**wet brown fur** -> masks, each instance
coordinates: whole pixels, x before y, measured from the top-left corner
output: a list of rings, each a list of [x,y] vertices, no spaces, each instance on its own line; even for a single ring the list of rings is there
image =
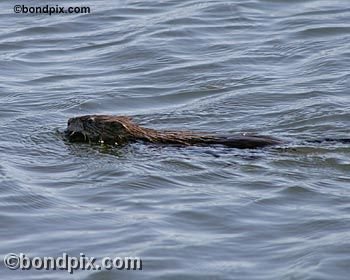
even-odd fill
[[[87,115],[69,119],[66,134],[67,138],[73,142],[85,142],[113,144],[122,145],[140,140],[145,142],[156,143],[184,145],[213,145],[218,144],[236,148],[255,148],[269,146],[283,143],[278,139],[266,136],[248,135],[222,136],[214,134],[185,131],[160,131],[153,129],[143,127],[133,122],[131,118],[124,116],[96,115]]]

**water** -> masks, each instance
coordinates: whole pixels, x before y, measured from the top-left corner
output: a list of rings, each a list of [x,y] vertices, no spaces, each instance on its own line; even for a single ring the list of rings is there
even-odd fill
[[[72,276],[66,271],[11,271],[1,263],[0,274],[2,279],[297,279],[348,279],[350,270],[350,146],[345,144],[301,144],[304,140],[325,137],[349,137],[350,113],[350,10],[348,1],[284,1],[280,0],[218,1],[82,1],[92,9],[88,15],[29,15],[13,13],[13,1],[4,0],[0,4],[0,214],[1,259],[8,253],[24,253],[31,257],[55,256],[84,254],[90,257],[140,257],[143,261],[143,271],[75,271]],[[250,151],[218,147],[198,148],[164,147],[134,144],[122,149],[65,143],[57,132],[63,130],[69,117],[92,113],[131,115],[139,124],[159,129],[183,129],[226,133],[255,132],[283,138],[293,142],[285,148]],[[83,2],[71,0],[53,3],[68,6],[80,6]],[[24,1],[29,5],[53,4],[43,1]]]

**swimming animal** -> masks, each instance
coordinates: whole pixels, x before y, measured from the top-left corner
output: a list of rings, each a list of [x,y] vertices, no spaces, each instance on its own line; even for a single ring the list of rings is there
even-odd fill
[[[152,143],[169,144],[185,146],[189,146],[194,145],[198,146],[215,145],[223,145],[229,147],[243,149],[250,149],[287,144],[288,142],[271,136],[250,134],[230,135],[223,135],[212,133],[184,131],[173,131],[159,130],[143,127],[133,122],[131,118],[126,116],[100,115],[83,115],[85,116],[74,117],[69,119],[65,133],[66,138],[71,142],[103,143],[114,145],[123,145],[134,142],[140,141]],[[321,143],[325,142],[346,143],[350,143],[350,138],[336,138],[327,138],[307,140],[304,143]]]
[[[134,142],[140,141],[152,143],[169,144],[185,146],[196,145],[196,146],[215,145],[223,145],[228,147],[244,149],[262,148],[268,146],[284,144],[286,142],[270,136],[248,134],[236,135],[218,135],[214,133],[195,132],[187,131],[162,131],[140,126],[134,122],[129,117],[123,116],[99,115],[86,115],[69,119],[65,133],[67,139],[72,142],[102,143],[116,145],[123,145]]]

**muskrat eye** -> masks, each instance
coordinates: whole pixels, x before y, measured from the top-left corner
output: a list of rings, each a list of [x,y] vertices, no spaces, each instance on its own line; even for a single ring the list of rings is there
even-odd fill
[[[91,124],[94,123],[95,119],[94,117],[89,117],[87,121],[89,123],[87,124]]]

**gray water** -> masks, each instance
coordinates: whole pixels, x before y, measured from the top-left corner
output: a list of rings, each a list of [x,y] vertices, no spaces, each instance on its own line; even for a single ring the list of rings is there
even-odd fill
[[[350,145],[337,143],[305,144],[305,140],[326,137],[350,137],[350,8],[348,0],[288,1],[277,0],[155,1],[26,1],[18,2],[3,0],[0,4],[0,229],[1,279],[282,279],[350,279]],[[257,150],[239,150],[220,147],[163,147],[139,143],[120,148],[65,143],[58,132],[64,130],[68,118],[85,114],[112,114],[132,116],[136,122],[151,128],[207,131],[223,133],[250,132],[275,136],[291,141],[285,147]],[[41,270],[11,271],[4,266],[2,259],[6,254],[21,252],[31,257],[61,256],[64,252],[74,257],[82,253],[90,257],[141,257],[143,271],[75,271],[72,276],[66,271]],[[52,15],[14,14],[13,4],[42,5],[89,6],[92,13],[77,15]]]

